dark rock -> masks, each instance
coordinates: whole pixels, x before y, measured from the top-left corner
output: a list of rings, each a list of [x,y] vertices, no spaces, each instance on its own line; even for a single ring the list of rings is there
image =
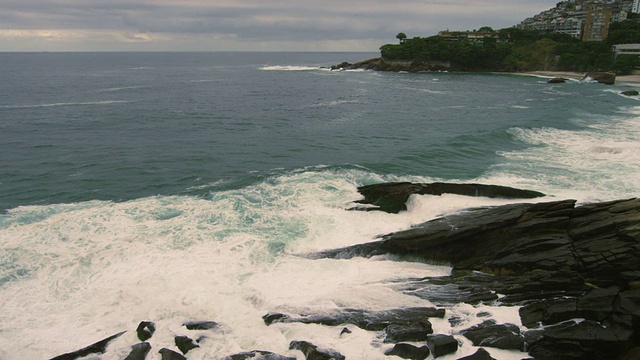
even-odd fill
[[[397,213],[406,209],[406,202],[411,194],[426,195],[440,195],[447,193],[478,197],[503,198],[532,198],[544,196],[544,194],[534,191],[517,189],[503,186],[478,184],[433,183],[425,184],[418,184],[406,182],[398,182],[394,183],[388,183],[368,185],[359,187],[358,191],[366,198],[356,201],[356,203],[375,205],[376,209],[391,213]]]
[[[592,359],[596,360],[613,359],[617,358],[627,347],[629,340],[628,338],[620,338],[613,329],[607,328],[597,322],[589,320],[580,322],[570,321],[556,325],[550,326],[542,330],[535,330],[542,333],[532,338],[540,338],[531,344],[530,343],[529,354],[537,359],[557,358],[566,359]],[[528,340],[533,337],[525,336]]]
[[[482,348],[479,348],[474,354],[457,359],[458,360],[497,360],[489,355],[489,352]]]
[[[73,360],[81,358],[87,356],[91,354],[101,354],[105,352],[108,345],[111,341],[117,338],[127,331],[123,331],[83,348],[79,350],[73,352],[60,355],[53,358],[50,360]]]
[[[140,322],[136,330],[138,339],[142,341],[144,341],[143,342],[151,338],[154,333],[156,329],[154,323],[149,321],[143,321],[141,322]]]
[[[271,352],[258,350],[256,350],[249,352],[245,352],[224,357],[224,360],[296,360],[296,357],[289,357]]]
[[[341,330],[340,335],[342,336],[344,334],[351,334],[352,332],[351,330],[345,327]]]
[[[444,355],[456,352],[458,348],[458,343],[454,337],[450,335],[434,334],[436,335],[428,335],[427,340],[427,344],[434,358]]]
[[[332,349],[320,349],[315,345],[306,341],[291,341],[289,348],[302,351],[305,356],[306,360],[344,360],[345,358],[342,354]]]
[[[446,310],[427,307],[411,307],[413,308],[392,309],[388,310],[367,312],[368,311],[353,309],[346,309],[333,314],[317,315],[303,315],[295,316],[277,313],[263,316],[265,324],[269,325],[276,322],[281,323],[302,323],[309,324],[311,323],[332,326],[337,326],[347,324],[352,324],[366,330],[380,331],[393,324],[398,325],[409,325],[424,321],[431,317],[443,318]]]
[[[341,70],[348,69],[353,65],[348,62],[343,62],[337,65],[334,65],[329,68],[332,70]]]
[[[390,343],[394,343],[406,341],[425,341],[428,335],[433,333],[432,325],[427,319],[419,322],[407,325],[398,325],[392,324],[385,328],[386,336],[383,342]]]
[[[124,360],[145,360],[147,355],[150,351],[151,349],[151,345],[147,342],[142,342],[132,346],[132,350],[129,354]]]
[[[194,343],[192,339],[186,336],[177,336],[174,338],[175,344],[182,353],[185,354],[189,351],[195,348],[199,348],[199,345],[195,344]]]
[[[426,346],[418,347],[410,344],[402,343],[398,343],[391,349],[385,351],[385,355],[390,356],[394,355],[406,359],[417,360],[421,360],[425,359],[429,356],[430,352],[429,348]]]
[[[530,328],[540,325],[548,325],[576,318],[577,312],[576,304],[577,302],[576,298],[553,298],[529,303],[519,309],[520,317],[523,325]]]
[[[631,349],[622,354],[618,359],[619,360],[640,360],[640,347],[635,347]]]
[[[217,322],[211,321],[191,321],[183,324],[188,330],[208,330],[217,328],[219,326]]]
[[[567,79],[559,77],[555,77],[547,81],[547,83],[566,83],[566,81]]]
[[[640,95],[640,92],[639,92],[635,90],[628,90],[626,91],[622,91],[621,94],[627,96],[636,96]]]
[[[483,346],[511,350],[524,350],[524,337],[520,333],[519,327],[513,324],[496,324],[494,320],[488,320],[473,327],[462,331],[461,334],[470,340],[471,340],[474,346]]]
[[[585,75],[583,79],[584,79],[590,78],[600,83],[608,85],[613,85],[615,82],[616,78],[616,74],[612,72],[590,72]]]
[[[162,348],[159,352],[161,355],[161,360],[186,360],[186,357],[174,351],[167,348]]]

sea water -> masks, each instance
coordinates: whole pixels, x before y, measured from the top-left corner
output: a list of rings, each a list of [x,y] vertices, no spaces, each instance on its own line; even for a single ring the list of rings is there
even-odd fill
[[[260,317],[269,312],[324,313],[347,308],[374,310],[434,304],[395,290],[405,280],[450,274],[450,265],[395,261],[393,257],[341,260],[307,260],[301,254],[372,241],[378,236],[471,207],[518,202],[447,194],[440,196],[411,196],[407,211],[399,214],[348,211],[360,197],[357,186],[388,181],[473,182],[511,186],[544,192],[548,197],[529,201],[575,199],[582,203],[636,197],[640,192],[640,104],[637,98],[619,95],[632,84],[609,86],[587,82],[548,84],[542,78],[502,74],[442,73],[389,73],[328,70],[329,65],[376,56],[362,53],[0,53],[0,300],[0,359],[44,359],[75,350],[124,330],[128,332],[113,342],[105,358],[124,358],[136,340],[135,329],[140,320],[154,321],[157,328],[148,359],[160,359],[157,349],[172,345],[174,335],[197,336],[180,326],[187,320],[214,320],[221,325],[188,354],[190,359],[218,359],[241,351],[266,350],[303,359],[301,352],[287,350],[291,340],[306,340],[325,348],[334,348],[350,359],[387,359],[383,351],[392,345],[383,343],[381,334],[346,325],[353,333],[340,337],[340,328],[317,325],[285,324],[266,326]],[[455,335],[462,345],[460,352],[442,359],[453,359],[475,352],[474,346],[457,332],[484,320],[476,315],[488,311],[496,321],[519,323],[516,307],[458,305],[448,309],[445,319],[433,319],[435,331]],[[520,359],[523,353],[489,349],[494,357]],[[464,320],[453,328],[446,319],[453,315]]]

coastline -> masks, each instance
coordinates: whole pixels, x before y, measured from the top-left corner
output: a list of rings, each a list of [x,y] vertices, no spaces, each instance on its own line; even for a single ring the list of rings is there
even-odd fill
[[[532,72],[513,73],[519,75],[532,76],[546,78],[552,78],[559,77],[578,81],[584,78],[585,74],[580,72],[556,71],[530,71]],[[640,86],[640,75],[617,75],[616,78],[616,83],[621,83],[630,84],[636,86]]]

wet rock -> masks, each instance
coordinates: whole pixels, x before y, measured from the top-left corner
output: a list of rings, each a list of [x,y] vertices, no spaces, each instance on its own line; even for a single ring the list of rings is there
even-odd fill
[[[364,310],[348,309],[331,314],[319,315],[307,315],[303,314],[297,316],[278,313],[264,314],[263,319],[267,325],[274,323],[302,323],[309,324],[311,323],[332,326],[338,326],[346,324],[352,324],[366,330],[379,331],[383,330],[392,324],[399,325],[411,325],[430,318],[443,318],[446,310],[428,307],[409,307],[411,308],[394,309],[379,311],[373,311],[369,312]]]
[[[156,329],[154,323],[149,321],[141,321],[136,329],[138,339],[143,342],[151,338],[154,333]]]
[[[352,332],[351,330],[345,327],[341,330],[340,335],[341,337],[344,334],[351,334]]]
[[[555,77],[555,78],[550,79],[546,82],[549,83],[553,84],[556,83],[566,83],[566,81],[567,79],[559,77]]]
[[[394,355],[406,359],[417,360],[421,360],[425,359],[429,356],[430,352],[429,348],[426,346],[418,347],[410,344],[404,343],[395,344],[393,348],[385,351],[385,355],[390,356]]]
[[[145,360],[147,355],[150,351],[151,349],[151,345],[147,342],[142,342],[132,346],[131,352],[129,354],[124,360]]]
[[[315,345],[309,342],[305,341],[291,341],[289,348],[302,351],[305,356],[306,360],[344,360],[345,358],[342,354],[332,349],[320,349]]]
[[[444,183],[439,182],[424,184],[404,182],[397,182],[393,183],[388,183],[368,185],[359,187],[358,190],[365,198],[355,203],[374,205],[374,208],[368,208],[367,210],[375,209],[391,213],[398,213],[406,209],[406,202],[411,194],[428,195],[440,195],[447,193],[478,197],[503,198],[532,198],[544,196],[544,194],[535,191],[525,190],[502,186],[479,184],[466,184]]]
[[[482,348],[479,348],[474,354],[457,359],[458,360],[497,360],[489,355],[489,352]]]
[[[238,354],[230,355],[224,358],[224,360],[296,360],[296,357],[290,357],[270,352],[258,350],[253,351],[240,353]]]
[[[186,357],[174,351],[167,348],[162,348],[159,352],[161,355],[161,360],[186,360]]]
[[[583,79],[591,78],[599,83],[600,83],[608,85],[613,85],[615,82],[616,78],[616,74],[612,72],[590,72],[586,74],[585,75]]]
[[[408,325],[398,325],[392,324],[385,328],[386,336],[383,342],[390,343],[394,343],[406,341],[425,341],[428,335],[433,333],[432,324],[426,320]]]
[[[88,346],[76,351],[60,355],[53,358],[50,360],[73,360],[77,359],[93,354],[101,354],[105,352],[107,347],[111,341],[117,338],[126,332],[126,331],[121,332],[106,338]]]
[[[621,94],[627,96],[636,96],[640,95],[640,92],[639,92],[635,90],[628,90],[626,91],[622,91]]]
[[[175,344],[182,353],[185,354],[189,351],[195,348],[199,348],[199,345],[195,344],[192,339],[186,336],[176,336],[174,339]]]
[[[211,321],[191,321],[183,324],[188,330],[209,330],[217,328],[219,326],[217,322]]]
[[[458,342],[453,336],[449,335],[436,334],[434,335],[429,335],[427,338],[427,344],[434,358],[456,352],[458,348]]]
[[[514,324],[496,324],[495,320],[487,320],[482,323],[461,332],[462,335],[472,341],[474,346],[482,346],[491,347],[509,350],[524,350],[524,337],[520,334],[520,330],[518,326]]]

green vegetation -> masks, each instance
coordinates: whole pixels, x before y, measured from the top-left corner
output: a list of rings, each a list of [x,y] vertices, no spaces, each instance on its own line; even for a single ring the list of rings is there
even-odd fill
[[[609,35],[605,42],[584,42],[565,34],[546,33],[538,31],[509,28],[495,31],[489,27],[481,27],[478,32],[493,33],[492,37],[477,39],[465,37],[464,33],[450,33],[452,37],[439,36],[407,38],[406,34],[400,32],[396,37],[401,43],[383,45],[380,49],[382,57],[387,60],[401,60],[425,63],[434,62],[450,62],[452,69],[466,71],[531,71],[535,70],[586,71],[615,71],[620,74],[628,73],[640,64],[636,56],[620,56],[613,62],[612,44],[640,43],[640,21],[632,19],[611,24]]]

